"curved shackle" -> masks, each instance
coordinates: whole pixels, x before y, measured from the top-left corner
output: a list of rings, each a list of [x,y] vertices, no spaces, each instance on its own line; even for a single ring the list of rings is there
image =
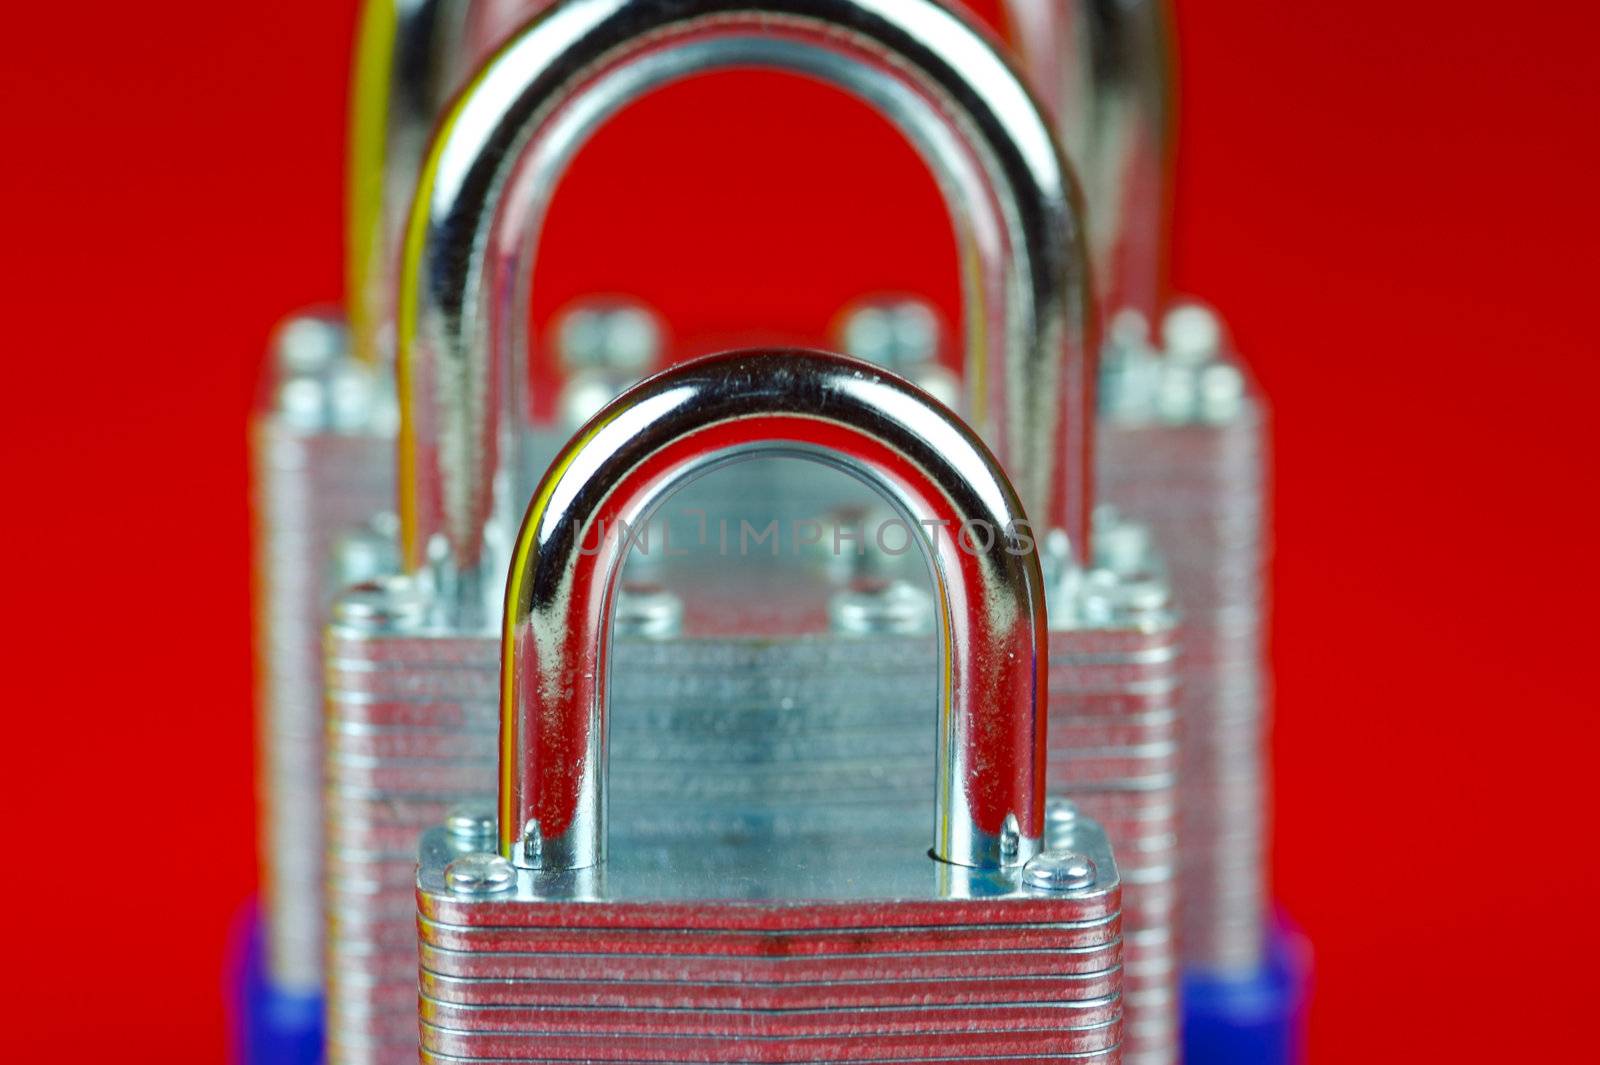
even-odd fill
[[[1020,865],[1039,851],[1043,828],[1048,638],[1040,561],[1021,504],[997,461],[966,424],[912,385],[865,362],[816,352],[756,349],[703,358],[671,368],[631,388],[596,416],[559,455],[534,495],[517,539],[507,585],[502,654],[500,845],[502,855],[522,867],[559,870],[598,865],[606,856],[607,699],[611,619],[628,538],[675,489],[720,465],[748,457],[783,455],[807,458],[846,471],[880,492],[901,512],[909,537],[920,544],[933,574],[939,635],[934,857],[954,865],[990,869]]]
[[[493,42],[480,37],[490,18],[485,9],[511,7],[505,0],[366,0],[361,11],[352,84],[347,199],[347,288],[352,338],[356,354],[370,362],[383,362],[394,353],[383,332],[393,322],[396,275],[413,193],[435,124],[453,96],[482,59],[492,50]],[[516,0],[516,5],[525,16],[550,0]]]
[[[400,446],[402,537],[410,565],[421,567],[430,540],[443,533],[458,570],[482,570],[485,528],[494,521],[509,529],[515,517],[494,510],[496,476],[514,468],[525,374],[527,304],[537,233],[560,173],[591,132],[613,113],[656,87],[698,72],[734,67],[771,66],[816,77],[863,97],[891,118],[920,151],[942,186],[956,224],[969,310],[968,379],[978,397],[968,413],[998,451],[1033,514],[1067,529],[1080,553],[1088,551],[1095,323],[1077,186],[1044,115],[990,39],[935,0],[564,0],[520,29],[485,66],[442,121],[421,180],[402,271],[398,336],[403,410]]]
[[[1171,199],[1175,97],[1170,0],[1007,0],[1004,7],[1025,71],[1056,122],[1066,152],[1077,167],[1086,198],[1091,255],[1103,308],[1137,310],[1150,323],[1156,322],[1166,294]]]

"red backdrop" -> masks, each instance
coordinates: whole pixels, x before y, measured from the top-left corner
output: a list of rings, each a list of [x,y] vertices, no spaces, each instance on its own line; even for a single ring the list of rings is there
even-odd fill
[[[1189,0],[1181,5],[1184,98],[1176,282],[1221,306],[1277,409],[1277,881],[1282,899],[1314,936],[1319,959],[1315,1061],[1489,1061],[1501,1027],[1527,1060],[1573,1060],[1590,1039],[1598,849],[1588,844],[1596,727],[1588,645],[1596,584],[1594,267],[1600,104],[1592,47],[1600,22],[1580,0],[1541,4],[1535,21],[1478,0],[1293,4],[1275,0]],[[8,493],[4,807],[15,830],[5,881],[7,1059],[219,1061],[224,1044],[218,978],[228,924],[254,887],[244,417],[265,337],[275,319],[301,305],[340,297],[343,125],[353,0],[165,3],[12,4],[0,67],[6,367],[0,421]],[[953,249],[931,182],[877,120],[818,88],[763,76],[730,95],[714,81],[672,90],[629,113],[584,153],[554,206],[538,313],[594,289],[639,290],[692,331],[764,327],[819,340],[833,312],[862,290],[898,286],[954,301]]]

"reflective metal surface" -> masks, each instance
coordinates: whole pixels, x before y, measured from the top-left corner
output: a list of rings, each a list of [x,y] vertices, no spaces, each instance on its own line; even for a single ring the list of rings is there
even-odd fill
[[[1177,953],[1178,784],[1183,630],[1178,628],[1164,561],[1154,549],[1150,532],[1103,507],[1097,508],[1096,567],[1088,571],[1074,570],[1056,544],[1047,544],[1046,559],[1051,576],[1050,791],[1071,799],[1079,811],[1102,825],[1116,850],[1124,886],[1124,1061],[1146,1063],[1175,1061],[1178,1052]],[[1050,810],[1051,825],[1066,811]]]
[[[392,363],[396,276],[406,220],[432,129],[448,100],[474,66],[467,39],[468,17],[478,0],[366,0],[361,11],[351,97],[347,203],[347,290],[354,349],[359,358],[374,364]]]
[[[521,375],[510,372],[525,326],[521,297],[531,290],[532,243],[556,179],[589,132],[615,110],[654,87],[699,71],[735,65],[773,66],[809,74],[861,95],[892,117],[923,152],[945,189],[963,250],[970,314],[969,383],[979,398],[968,410],[990,436],[1036,519],[1067,525],[1081,550],[1088,544],[1088,421],[1095,345],[1076,188],[1044,120],[1012,70],[966,22],[930,0],[675,0],[573,0],[534,20],[497,54],[443,124],[423,175],[402,275],[399,347],[407,413],[402,443],[403,516],[410,562],[418,566],[435,533],[446,536],[457,565],[467,573],[484,563],[483,530],[494,509],[495,471],[514,468]],[[977,278],[997,279],[975,291]]]
[[[1141,333],[1118,332],[1108,352],[1105,408],[1099,432],[1103,492],[1118,510],[1147,524],[1163,552],[1185,615],[1184,738],[1181,760],[1182,943],[1185,963],[1223,973],[1253,972],[1261,963],[1271,915],[1267,856],[1269,791],[1268,756],[1270,684],[1267,662],[1270,456],[1266,405],[1228,346],[1226,331],[1212,311],[1193,304],[1175,307],[1163,323],[1161,350],[1148,344]]]
[[[1015,494],[973,433],[911,386],[854,360],[808,352],[755,350],[685,363],[628,391],[580,432],[537,491],[517,543],[508,585],[502,669],[500,854],[484,852],[483,817],[465,814],[425,836],[416,883],[421,952],[421,1043],[424,1060],[695,1062],[724,1061],[1117,1060],[1123,1034],[1120,873],[1103,831],[1069,804],[1044,802],[1038,779],[1046,753],[1040,682],[1049,674],[1042,571],[1032,543],[997,532],[981,545],[972,532],[1026,529]],[[663,835],[630,823],[607,858],[604,753],[610,729],[609,616],[626,541],[602,522],[638,524],[681,483],[719,464],[771,450],[834,465],[875,485],[920,530],[935,583],[939,631],[934,710],[941,754],[933,774],[937,849],[954,836],[966,865],[935,861],[915,818],[878,822],[864,838],[850,822],[819,821],[807,830],[730,833],[714,820],[688,820]],[[705,749],[684,752],[702,771],[713,771],[718,736],[705,736]],[[724,747],[766,730],[760,713],[753,731],[734,713]],[[746,637],[748,650],[782,659],[795,645]],[[663,673],[649,668],[631,675],[647,689]],[[693,732],[655,727],[662,739],[694,738]],[[658,752],[639,764],[673,768]],[[753,678],[735,670],[726,679],[743,687]]]
[[[508,585],[502,684],[500,853],[527,868],[574,870],[605,859],[606,703],[610,612],[627,529],[639,526],[674,488],[716,465],[757,454],[793,454],[834,466],[877,486],[919,534],[934,573],[941,640],[934,854],[946,862],[983,869],[1019,865],[1036,853],[1042,831],[1043,675],[1047,656],[1042,578],[1029,525],[1005,476],[971,431],[908,385],[858,362],[814,353],[758,350],[699,360],[651,378],[602,411],[555,462],[531,504],[514,551]]]
[[[1174,82],[1170,0],[1012,0],[1005,10],[1029,79],[1058,123],[1064,148],[1082,180],[1087,205],[1091,252],[1102,308],[1134,311],[1153,323],[1162,310],[1168,283]]]
[[[875,846],[847,854],[759,839],[726,846],[703,838],[666,847],[621,848],[609,866],[573,872],[514,871],[510,885],[479,868],[504,859],[478,853],[440,828],[424,837],[417,885],[421,954],[423,1060],[735,1061],[977,1061],[982,1060],[1115,1061],[1122,1036],[1118,869],[1102,832],[1076,816],[1049,829],[1050,860],[1086,872],[1069,883],[1030,884],[1023,870],[970,870],[929,861],[914,825],[903,820]]]
[[[321,630],[329,601],[342,583],[331,556],[344,537],[394,500],[392,452],[396,410],[382,375],[351,357],[345,324],[331,313],[310,313],[291,318],[278,330],[261,398],[252,414],[250,429],[254,628],[257,687],[257,777],[267,972],[275,987],[297,993],[314,992],[321,984],[322,926],[320,908],[322,861],[321,770],[322,742]],[[383,560],[349,555],[348,566],[383,565]]]

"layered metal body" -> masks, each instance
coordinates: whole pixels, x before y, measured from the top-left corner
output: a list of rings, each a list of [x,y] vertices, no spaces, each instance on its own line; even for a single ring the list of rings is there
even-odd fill
[[[1188,629],[1179,624],[1164,563],[1144,529],[1103,508],[1097,514],[1096,565],[1092,570],[1064,573],[1051,606],[1052,646],[1049,786],[1103,826],[1118,855],[1124,889],[1126,1027],[1123,1051],[1127,1062],[1154,1063],[1177,1059],[1179,1031],[1177,934],[1178,780],[1182,720],[1180,696]]]
[[[416,888],[420,915],[423,1061],[771,1062],[1028,1060],[1093,1063],[1120,1061],[1120,890],[1116,865],[1101,831],[1082,818],[1068,818],[1047,832],[1047,845],[1089,859],[1096,872],[1092,883],[1066,891],[1037,890],[1022,870],[964,870],[929,860],[920,818],[846,847],[830,848],[828,833],[794,840],[682,841],[654,848],[616,841],[614,858],[602,869],[549,874],[523,870],[505,891],[477,896],[451,887],[448,872],[481,844],[439,828],[425,836]]]
[[[1109,360],[1106,405],[1099,436],[1103,494],[1125,514],[1147,524],[1165,556],[1175,594],[1182,605],[1185,626],[1184,727],[1181,775],[1182,939],[1185,963],[1223,973],[1249,973],[1260,967],[1271,920],[1267,867],[1269,677],[1266,661],[1269,443],[1266,406],[1235,358],[1221,347],[1221,329],[1207,311],[1185,307],[1167,330],[1167,352],[1155,353],[1135,343],[1124,346]]]
[[[393,552],[364,555],[350,550],[341,561],[337,546],[394,503],[393,452],[397,414],[390,382],[350,356],[343,324],[331,317],[311,315],[291,320],[279,332],[267,381],[250,425],[258,723],[258,791],[268,978],[276,988],[297,993],[315,992],[320,986],[322,927],[320,909],[322,862],[321,768],[323,727],[321,634],[330,600],[344,577],[358,580],[394,566]]]

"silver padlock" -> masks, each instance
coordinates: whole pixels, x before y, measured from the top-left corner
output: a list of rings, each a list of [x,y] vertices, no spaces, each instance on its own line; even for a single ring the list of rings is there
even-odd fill
[[[321,627],[330,598],[340,585],[335,549],[343,537],[393,505],[392,452],[397,413],[392,394],[370,370],[350,357],[346,326],[336,315],[303,314],[282,325],[275,339],[266,387],[250,421],[259,811],[267,976],[275,988],[297,994],[315,994],[321,985],[321,754],[322,740]],[[351,558],[342,564],[387,569],[391,560]]]
[[[1270,685],[1266,656],[1270,444],[1267,405],[1226,343],[1225,331],[1214,314],[1198,304],[1183,304],[1168,312],[1163,329],[1164,352],[1155,355],[1137,344],[1112,356],[1112,370],[1133,381],[1108,390],[1116,403],[1104,413],[1100,434],[1102,491],[1120,512],[1147,524],[1165,551],[1171,579],[1185,616],[1184,751],[1182,762],[1182,938],[1185,963],[1221,975],[1257,972],[1262,963],[1272,912],[1267,877],[1268,745]]]
[[[1142,1062],[1172,1061],[1177,1054],[1177,772],[1179,759],[1180,637],[1166,567],[1149,531],[1104,506],[1096,511],[1095,557],[1091,568],[1078,565],[1060,534],[1045,538],[1044,552],[1050,592],[1051,668],[1048,684],[1052,743],[1048,771],[1049,786],[1099,822],[1118,851],[1124,886],[1125,954],[1125,1058]],[[925,594],[895,561],[870,554],[847,559],[833,606],[837,631],[855,636],[868,662],[914,663],[923,651],[905,635],[919,630],[913,623],[932,614]],[[921,381],[941,343],[927,334],[933,312],[904,299],[865,305],[844,318],[839,338],[858,354]],[[899,718],[922,698],[915,675],[908,671],[876,693],[878,713]],[[883,517],[867,519],[881,528]],[[792,697],[805,700],[804,687]]]
[[[1088,313],[1082,255],[1061,252],[1076,245],[1074,191],[1043,119],[985,38],[939,5],[923,1],[733,4],[702,1],[678,5],[583,3],[545,16],[514,37],[479,76],[441,131],[415,222],[417,256],[407,262],[402,297],[428,282],[403,309],[400,348],[411,430],[403,435],[410,573],[356,590],[340,607],[328,636],[329,1052],[336,1061],[406,1060],[415,1053],[410,872],[416,836],[485,778],[494,759],[496,641],[491,600],[507,550],[506,500],[541,466],[517,425],[522,374],[505,370],[519,352],[520,315],[471,294],[528,289],[501,283],[524,272],[527,241],[490,239],[492,234],[529,234],[555,172],[589,130],[565,124],[575,114],[591,124],[662,80],[728,64],[776,66],[826,76],[883,107],[926,154],[953,194],[952,211],[977,248],[997,257],[992,283],[974,287],[974,320],[990,386],[974,405],[998,431],[1008,396],[1029,432],[1008,431],[1003,439],[1027,442],[1041,462],[1018,461],[1042,495],[1083,496],[1079,479],[1061,475],[1055,448],[1038,449],[1062,416],[1044,390],[1001,385],[1088,373],[1081,322]],[[638,677],[660,676],[662,664],[691,674],[676,705],[656,708],[672,724],[663,740],[648,722],[624,731],[630,700],[620,691],[616,759],[633,759],[621,780],[660,810],[684,803],[735,833],[811,831],[816,789],[841,784],[822,797],[862,813],[861,824],[893,823],[918,772],[849,755],[816,724],[831,714],[870,725],[869,678],[839,669],[841,657],[863,653],[828,637],[825,619],[816,637],[768,651],[731,639],[675,642],[619,641],[618,655],[636,655]],[[742,762],[685,790],[681,764],[698,762],[733,700],[785,695],[761,685],[762,669],[776,659],[791,691],[830,675],[851,700],[841,705],[814,698],[793,735],[745,730]],[[710,702],[702,678],[713,670],[739,677]],[[898,682],[900,662],[876,660],[879,688]],[[901,757],[885,733],[868,750]],[[818,774],[792,754],[835,762]],[[444,274],[464,269],[477,282],[447,283]],[[652,693],[639,690],[630,701],[646,713]]]
[[[1184,747],[1182,762],[1182,939],[1186,963],[1225,975],[1258,970],[1271,918],[1266,847],[1269,789],[1267,757],[1270,686],[1266,655],[1269,477],[1268,409],[1213,310],[1194,302],[1170,303],[1169,256],[1174,99],[1172,12],[1163,0],[1021,0],[1036,24],[1021,40],[1027,64],[1060,118],[1064,141],[1084,172],[1093,246],[1108,328],[1101,392],[1098,476],[1103,500],[1150,531],[1165,558],[1172,590],[1185,618]]]
[[[458,818],[424,838],[417,881],[423,1061],[594,1061],[1119,1061],[1119,874],[1102,831],[1063,805],[1048,828],[1043,776],[1047,723],[1041,679],[1049,673],[1044,578],[1019,500],[994,459],[967,426],[908,384],[851,360],[809,352],[737,352],[681,365],[626,392],[560,455],[529,505],[508,578],[502,661],[498,816]],[[931,702],[938,738],[931,821],[906,818],[863,841],[847,821],[797,838],[726,838],[709,825],[697,838],[608,844],[611,823],[628,815],[608,804],[609,687],[614,670],[610,613],[627,547],[618,531],[640,522],[680,485],[716,465],[761,453],[833,464],[878,489],[918,535],[938,592],[936,694]],[[982,547],[956,531],[994,530]]]
[[[392,570],[386,532],[369,524],[395,505],[393,452],[399,416],[392,376],[392,347],[379,334],[393,277],[386,265],[415,180],[426,135],[461,71],[456,30],[466,0],[372,0],[364,10],[354,89],[349,243],[351,328],[332,310],[301,314],[284,323],[275,337],[263,392],[250,417],[260,824],[268,980],[278,989],[297,994],[316,993],[322,982],[322,629],[331,597],[346,584]]]

